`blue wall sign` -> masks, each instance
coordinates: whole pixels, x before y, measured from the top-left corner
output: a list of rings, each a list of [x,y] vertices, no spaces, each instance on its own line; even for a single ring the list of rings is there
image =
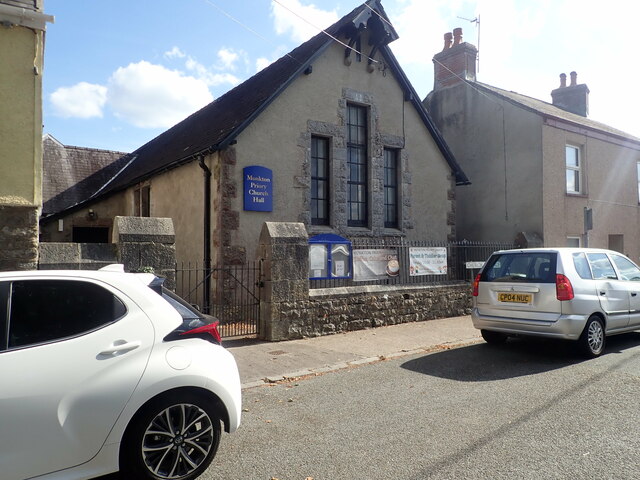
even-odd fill
[[[268,212],[272,211],[273,185],[273,174],[271,169],[259,166],[251,166],[243,168],[244,211],[261,211]]]

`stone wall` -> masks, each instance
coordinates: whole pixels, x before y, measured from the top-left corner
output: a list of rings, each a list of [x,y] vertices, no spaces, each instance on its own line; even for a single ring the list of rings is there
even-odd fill
[[[40,252],[38,265],[38,269],[43,270],[55,270],[59,269],[74,270],[96,270],[113,263],[118,263],[117,250],[116,245],[112,244],[88,243],[41,242],[39,245]]]
[[[388,325],[464,315],[469,314],[471,307],[471,286],[466,282],[444,285],[425,285],[363,286],[317,289],[309,289],[309,259],[308,236],[303,223],[274,223],[266,222],[263,227],[260,239],[260,255],[263,260],[264,284],[262,291],[260,337],[266,340],[277,341],[316,336]]]
[[[455,285],[414,287],[389,286],[369,287],[348,287],[311,290],[307,301],[281,302],[272,311],[279,325],[278,331],[288,339],[316,336],[397,324],[465,315],[470,314],[471,304],[470,286],[466,282]]]
[[[112,243],[117,246],[118,262],[124,264],[127,271],[139,272],[149,270],[159,276],[165,277],[165,286],[171,289],[175,288],[175,234],[172,220],[168,218],[146,217],[134,217],[116,216],[114,220]]]
[[[23,270],[31,270],[36,269],[38,260],[38,211],[37,207],[21,206],[0,206],[0,271]]]
[[[175,288],[175,235],[171,218],[139,217],[115,217],[114,222],[112,243],[106,244],[93,243],[89,244],[45,242],[40,243],[40,255],[38,268],[44,270],[59,269],[96,270],[104,266],[115,263],[123,264],[126,271],[135,272],[150,271],[165,278],[165,286],[171,289]]]

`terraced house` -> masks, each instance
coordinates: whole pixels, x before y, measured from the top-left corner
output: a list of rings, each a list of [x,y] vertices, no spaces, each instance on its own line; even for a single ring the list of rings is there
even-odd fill
[[[457,191],[457,234],[459,239],[511,242],[524,246],[587,246],[609,248],[629,255],[637,262],[640,258],[640,139],[604,124],[588,118],[590,91],[586,84],[578,83],[577,73],[561,74],[558,84],[550,76],[551,103],[477,81],[476,75],[477,47],[462,40],[462,29],[445,34],[444,49],[433,57],[435,77],[434,89],[423,102],[473,184]]]

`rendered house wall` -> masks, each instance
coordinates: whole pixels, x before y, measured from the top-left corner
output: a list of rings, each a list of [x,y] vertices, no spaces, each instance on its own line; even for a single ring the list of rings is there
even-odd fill
[[[0,26],[0,57],[2,61],[0,72],[0,242],[0,270],[25,269],[34,269],[37,261],[38,216],[42,201],[41,189],[42,167],[42,109],[41,102],[43,51],[43,31],[11,24]]]

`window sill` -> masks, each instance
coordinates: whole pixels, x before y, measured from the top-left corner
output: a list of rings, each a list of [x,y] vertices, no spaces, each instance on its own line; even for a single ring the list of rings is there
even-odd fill
[[[317,233],[333,233],[335,229],[330,225],[308,225],[307,227],[309,232],[314,234]]]
[[[365,227],[347,226],[345,230],[348,234],[349,235],[355,237],[372,237],[373,235],[373,231],[370,227]]]

